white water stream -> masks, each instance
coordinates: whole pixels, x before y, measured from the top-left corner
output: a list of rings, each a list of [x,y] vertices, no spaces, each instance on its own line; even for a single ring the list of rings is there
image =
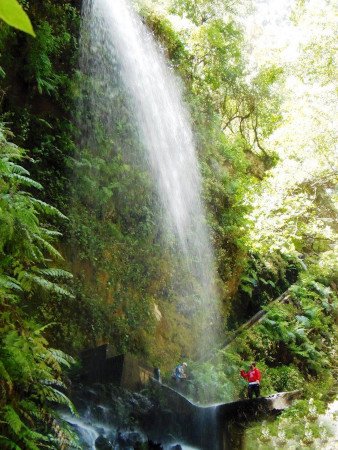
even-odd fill
[[[198,319],[200,326],[199,334],[202,340],[205,335],[210,345],[218,320],[217,300],[213,254],[201,196],[201,181],[194,139],[188,111],[184,102],[181,83],[169,66],[162,52],[149,31],[134,10],[129,0],[84,0],[81,37],[81,72],[94,79],[95,93],[89,93],[85,108],[89,108],[88,115],[99,115],[106,131],[114,115],[116,121],[116,76],[125,91],[125,100],[131,119],[137,126],[138,137],[144,149],[144,157],[163,207],[163,228],[169,240],[174,242],[177,257],[182,266],[182,280],[185,279],[184,294],[194,304],[193,313]],[[91,134],[90,127],[87,123],[83,134]],[[100,95],[96,94],[100,86]],[[86,136],[86,140],[90,142],[90,137]]]

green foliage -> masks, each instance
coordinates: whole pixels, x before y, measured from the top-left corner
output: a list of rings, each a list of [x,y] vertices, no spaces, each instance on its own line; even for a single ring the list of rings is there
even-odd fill
[[[170,12],[181,16],[185,16],[189,19],[196,25],[200,25],[210,20],[216,16],[216,17],[230,12],[234,12],[234,3],[230,0],[225,1],[219,0],[175,0],[171,2]]]
[[[306,254],[306,262],[318,264],[319,258],[323,258],[321,266],[329,265],[331,270],[336,270],[333,255],[336,250],[337,232],[335,225],[337,218],[337,199],[334,192],[337,179],[336,161],[333,149],[337,141],[337,131],[331,120],[332,115],[337,114],[328,105],[334,104],[337,86],[332,52],[336,45],[337,38],[332,18],[335,14],[335,7],[330,0],[325,6],[311,0],[304,3],[302,8],[296,7],[294,12],[298,15],[297,24],[300,36],[306,29],[306,35],[301,39],[299,58],[286,69],[293,77],[293,81],[283,93],[283,104],[284,116],[282,124],[271,143],[278,149],[280,159],[276,167],[269,171],[258,192],[252,192],[253,211],[251,217],[253,224],[251,238],[253,247],[264,256],[274,251],[290,255]]]
[[[232,305],[232,312],[229,318],[228,325],[231,329],[238,324],[237,319],[239,316],[242,322],[248,319],[265,305],[275,300],[282,294],[296,281],[299,274],[303,269],[303,262],[297,258],[281,254],[277,252],[264,257],[257,253],[250,253],[248,261],[241,277],[239,289]]]
[[[29,18],[17,0],[1,0],[0,5],[0,18],[6,22],[6,23],[35,37],[35,34]]]
[[[40,225],[50,214],[61,215],[57,209],[35,199],[27,189],[42,189],[41,185],[30,179],[28,171],[19,165],[24,156],[22,150],[7,141],[5,131],[2,127],[0,133],[0,251],[0,293],[1,297],[0,316],[0,431],[2,448],[35,449],[45,446],[52,448],[66,448],[75,439],[52,409],[51,404],[65,405],[74,413],[73,405],[63,392],[65,387],[62,381],[62,367],[70,367],[74,360],[59,350],[51,349],[43,335],[46,327],[39,327],[24,311],[24,303],[29,304],[36,294],[36,285],[50,294],[69,295],[68,291],[50,279],[58,280],[71,278],[71,274],[63,270],[49,267],[49,255],[61,257],[52,244],[54,235],[46,232],[50,230]]]
[[[231,391],[232,387],[230,383],[227,383],[227,378],[225,373],[217,367],[212,364],[206,363],[198,367],[196,364],[189,364],[189,371],[191,378],[187,383],[189,383],[188,388],[188,394],[196,401],[203,404],[210,404],[227,399],[232,398],[233,394]]]
[[[28,11],[33,21],[37,36],[35,40],[19,39],[18,35],[0,33],[1,64],[6,75],[0,85],[6,92],[6,104],[2,109],[13,123],[17,143],[29,149],[34,161],[25,160],[25,166],[47,191],[39,194],[35,209],[44,207],[38,202],[46,200],[66,213],[70,221],[62,223],[65,236],[62,250],[66,258],[66,265],[74,272],[73,300],[65,286],[59,287],[51,275],[43,276],[35,271],[27,275],[22,271],[20,282],[37,294],[31,300],[36,320],[59,322],[60,326],[45,331],[53,345],[74,350],[110,339],[118,351],[136,351],[146,354],[156,362],[161,358],[166,364],[183,349],[188,352],[195,339],[194,330],[189,333],[180,331],[186,319],[179,316],[193,304],[193,299],[188,299],[185,306],[175,292],[180,275],[179,263],[174,261],[172,247],[164,245],[157,217],[162,214],[151,184],[141,164],[133,166],[129,163],[140,151],[138,140],[126,114],[122,93],[117,84],[114,108],[116,113],[108,127],[90,116],[87,125],[96,133],[98,145],[85,141],[85,136],[77,137],[83,148],[80,156],[74,143],[75,127],[71,124],[68,116],[75,102],[84,102],[91,95],[99,97],[103,115],[106,103],[94,78],[86,80],[81,73],[74,76],[77,59],[78,13],[69,1],[57,2],[30,0]],[[249,86],[246,80],[245,63],[242,53],[243,36],[230,3],[201,1],[194,5],[192,1],[172,4],[171,12],[189,17],[195,24],[192,30],[175,28],[170,15],[153,7],[141,10],[147,24],[153,31],[176,69],[186,82],[188,101],[191,105],[205,187],[204,195],[209,211],[208,218],[213,230],[224,316],[228,315],[231,307],[230,300],[237,290],[247,251],[247,225],[244,215],[247,211],[244,199],[247,188],[255,179],[249,171],[257,164],[247,159],[247,147],[252,147],[235,126],[226,137],[221,129],[243,104],[243,115],[266,96],[271,115],[276,105],[272,100],[272,90],[261,85],[273,86],[276,79],[267,76]],[[54,232],[48,229],[38,244],[54,257],[58,256],[48,244]],[[158,305],[163,318],[156,324],[154,320],[154,307]],[[54,294],[50,299],[44,291],[47,287]],[[264,104],[259,112],[263,118]],[[53,222],[60,223],[57,214]],[[251,119],[244,119],[249,127]],[[19,94],[23,85],[25,94]]]
[[[59,87],[67,83],[67,77],[63,74],[56,72],[53,66],[53,60],[59,58],[61,55],[62,47],[68,44],[71,38],[71,36],[65,31],[57,36],[53,32],[51,25],[47,22],[41,22],[36,28],[36,39],[30,44],[29,53],[30,57],[29,62],[26,66],[27,76],[30,78],[35,78],[38,91],[40,94],[45,93],[49,94],[56,93]]]
[[[181,66],[187,67],[186,66],[189,55],[180,35],[174,30],[169,19],[156,11],[143,6],[140,12],[146,18],[147,24],[157,37],[159,42],[164,48],[170,61],[177,70],[182,70]]]
[[[1,164],[0,162],[1,178],[0,191],[1,195],[0,200],[1,217],[0,222],[0,251],[3,256],[3,262],[1,266],[4,277],[8,277],[9,283],[16,279],[16,284],[24,291],[29,292],[33,289],[33,285],[43,285],[46,289],[51,291],[61,289],[64,293],[66,292],[53,283],[48,281],[47,277],[55,278],[72,276],[62,271],[39,268],[37,264],[47,264],[48,260],[46,253],[53,257],[62,258],[60,254],[52,244],[55,237],[49,228],[40,225],[40,218],[53,215],[55,216],[64,217],[58,210],[45,203],[34,198],[30,193],[23,189],[29,188],[42,189],[42,186],[29,178],[29,172],[15,162],[23,158],[23,153],[19,148],[5,140],[4,132],[2,129],[0,144]]]
[[[260,321],[249,328],[243,329],[225,349],[212,358],[212,364],[191,364],[191,385],[190,394],[194,400],[206,402],[209,395],[214,401],[230,401],[246,395],[246,383],[238,377],[241,368],[247,369],[254,359],[262,373],[261,392],[264,397],[273,393],[301,389],[305,399],[316,396],[320,401],[322,413],[326,403],[334,398],[334,377],[336,354],[334,343],[337,337],[335,322],[338,306],[336,292],[329,286],[332,275],[326,278],[317,266],[316,271],[302,273],[297,282],[291,286],[288,294],[280,300],[265,306],[266,314]],[[300,413],[297,427],[301,425],[302,417]],[[299,412],[297,407],[293,410],[296,416]],[[208,391],[208,377],[211,381]]]
[[[67,367],[73,362],[69,357],[48,347],[48,343],[41,335],[43,329],[39,328],[32,322],[21,318],[22,312],[19,308],[3,304],[1,316],[3,326],[0,333],[1,347],[1,373],[4,380],[0,382],[2,394],[0,402],[1,431],[4,449],[15,445],[19,448],[37,448],[41,445],[49,444],[51,448],[55,448],[50,433],[54,435],[61,448],[66,448],[67,443],[73,442],[74,438],[62,424],[51,407],[52,403],[68,406],[74,413],[73,405],[63,392],[64,386],[61,380],[62,366]]]
[[[332,433],[328,428],[326,423],[319,417],[326,412],[326,403],[316,395],[304,400],[298,400],[294,402],[293,406],[284,411],[275,421],[263,422],[263,424],[256,424],[250,427],[246,432],[246,443],[245,448],[249,450],[257,448],[257,443],[261,449],[267,450],[275,446],[278,448],[304,448],[316,449],[328,444]],[[318,388],[314,388],[313,392],[318,392]]]
[[[265,358],[270,364],[277,361],[287,364],[292,362],[300,369],[305,377],[318,373],[333,365],[333,361],[327,352],[331,348],[334,329],[332,320],[323,306],[323,301],[308,284],[303,287],[303,294],[295,296],[294,292],[299,290],[296,284],[290,302],[281,304],[275,304],[267,309],[267,314],[254,332],[250,334],[249,342],[257,359]],[[334,293],[330,291],[330,308],[335,308],[336,297]],[[259,334],[259,340],[256,339]]]
[[[304,386],[304,379],[302,375],[296,367],[292,365],[287,366],[267,368],[264,374],[264,389],[269,392],[274,390],[278,392],[292,391],[300,389]],[[270,390],[268,385],[270,384]]]
[[[49,0],[43,1],[30,0],[28,10],[36,31],[36,39],[27,38],[4,27],[0,31],[0,44],[1,66],[5,74],[0,83],[0,89],[6,92],[6,102],[0,105],[0,111],[6,115],[6,121],[10,122],[17,144],[30,150],[30,156],[35,160],[26,159],[25,167],[29,169],[34,179],[44,185],[46,192],[43,199],[65,211],[68,203],[63,196],[68,189],[67,183],[68,169],[71,165],[69,158],[74,150],[72,135],[73,128],[70,122],[69,111],[73,110],[72,105],[74,94],[73,74],[77,63],[77,40],[79,21],[79,14],[69,1],[54,2]]]
[[[329,45],[333,50],[334,38],[330,28],[317,27],[315,38],[304,44],[302,59],[292,69],[298,78],[310,82],[306,96],[296,98],[282,83],[291,69],[274,64],[261,67],[252,75],[244,55],[245,38],[232,1],[181,0],[171,2],[167,10],[158,8],[158,2],[140,10],[144,18],[186,86],[186,100],[190,107],[204,187],[204,196],[215,252],[223,322],[233,329],[264,306],[267,314],[258,325],[242,333],[213,363],[191,363],[190,395],[201,402],[230,400],[245,395],[245,383],[239,376],[239,368],[255,359],[263,372],[263,394],[310,385],[313,380],[320,381],[333,367],[334,317],[336,313],[334,275],[336,271],[334,184],[336,176],[331,152],[336,137],[324,105],[334,103],[331,96],[316,95],[315,83],[332,92],[334,67],[333,53],[324,49]],[[143,150],[127,114],[122,90],[116,82],[113,107],[111,99],[107,100],[95,78],[76,73],[79,15],[71,1],[29,0],[29,11],[37,36],[34,40],[5,27],[0,29],[1,74],[0,86],[5,95],[0,109],[15,131],[15,142],[29,149],[29,156],[19,165],[20,151],[14,146],[8,146],[2,164],[0,238],[0,289],[8,294],[9,301],[27,307],[36,321],[57,323],[43,331],[52,345],[75,352],[84,347],[110,341],[118,352],[138,352],[166,370],[184,353],[189,355],[198,338],[195,328],[189,326],[187,312],[195,300],[177,298],[181,275],[172,247],[164,242],[158,218],[163,213],[139,155]],[[97,116],[76,117],[93,131],[95,143],[86,141],[86,136],[76,136],[76,127],[70,118],[75,103],[89,101],[91,95],[99,99]],[[63,253],[67,262],[59,262],[75,274],[72,281],[66,270],[50,268],[50,258],[59,258]],[[58,233],[45,222],[47,216],[65,230],[63,242],[55,249]],[[268,304],[292,285],[289,303]],[[101,123],[106,109],[112,110],[110,124]],[[18,431],[20,424],[8,409],[8,419]],[[112,67],[112,79],[117,80],[118,67]],[[5,369],[1,369],[5,380],[11,380]],[[331,385],[329,381],[322,387],[325,393]],[[67,212],[68,220],[55,207]],[[75,147],[81,141],[81,151]]]

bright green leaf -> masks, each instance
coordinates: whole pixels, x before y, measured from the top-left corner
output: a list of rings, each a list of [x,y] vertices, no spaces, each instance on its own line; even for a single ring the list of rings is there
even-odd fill
[[[20,4],[15,0],[0,0],[0,18],[4,20],[7,24],[27,33],[35,37],[35,34],[29,18],[25,12]]]

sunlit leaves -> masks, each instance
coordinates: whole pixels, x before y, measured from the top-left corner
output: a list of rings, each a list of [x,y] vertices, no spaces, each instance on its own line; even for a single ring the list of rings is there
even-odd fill
[[[331,268],[335,265],[331,259],[337,237],[335,223],[337,216],[337,201],[333,190],[337,180],[337,159],[335,152],[338,138],[336,127],[332,118],[337,115],[334,68],[334,47],[333,42],[336,38],[334,22],[334,4],[329,1],[325,6],[316,0],[305,1],[297,19],[301,52],[298,59],[285,68],[287,78],[286,87],[283,93],[283,120],[281,126],[275,131],[270,140],[270,145],[274,146],[279,155],[278,165],[270,171],[262,186],[262,190],[253,196],[253,212],[251,216],[254,226],[251,237],[254,247],[265,253],[278,250],[286,254],[304,254],[321,261],[321,268],[324,269],[324,260]]]
[[[33,36],[35,36],[35,34],[29,18],[17,0],[0,0],[0,18],[8,24]]]
[[[215,17],[219,17],[228,13],[234,12],[239,3],[232,0],[172,0],[171,5],[170,12],[187,17],[189,19],[196,25],[201,25]]]

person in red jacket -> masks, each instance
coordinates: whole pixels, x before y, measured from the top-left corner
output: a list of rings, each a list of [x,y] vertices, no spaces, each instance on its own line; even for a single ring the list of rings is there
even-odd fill
[[[256,369],[256,363],[252,363],[247,373],[243,370],[240,371],[241,376],[248,381],[248,395],[249,399],[253,398],[254,393],[257,399],[260,395],[260,389],[261,373],[257,367]]]

